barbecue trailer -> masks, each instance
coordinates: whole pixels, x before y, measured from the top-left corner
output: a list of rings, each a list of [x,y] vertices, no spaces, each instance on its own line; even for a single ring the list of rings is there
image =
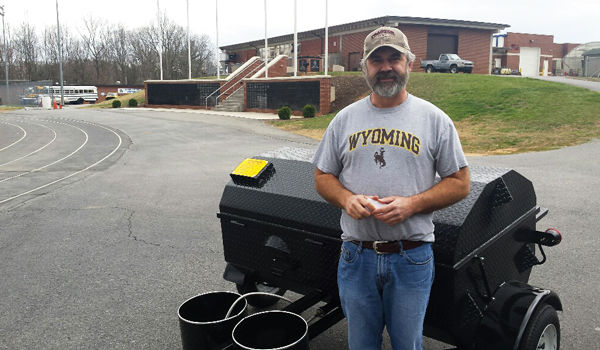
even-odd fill
[[[561,237],[557,230],[536,231],[536,223],[548,213],[536,204],[536,196],[532,183],[514,170],[486,167],[470,166],[471,188],[467,198],[434,214],[436,241],[433,246],[436,274],[426,315],[424,335],[463,349],[507,350],[559,349],[560,329],[557,310],[563,310],[558,294],[550,290],[529,285],[528,280],[533,266],[541,264],[547,259],[541,247],[559,244]],[[326,304],[317,310],[322,318],[310,325],[308,335],[312,339],[343,318],[338,298],[336,275],[341,243],[340,210],[324,201],[314,189],[314,169],[306,150],[289,149],[248,159],[234,170],[221,198],[218,215],[220,219],[226,268],[223,278],[235,283],[240,293],[265,291],[282,295],[287,289],[305,296],[284,309],[299,313],[322,301]],[[247,299],[251,305],[263,307],[275,303],[277,298],[255,296]],[[541,262],[536,253],[536,244],[543,258]]]

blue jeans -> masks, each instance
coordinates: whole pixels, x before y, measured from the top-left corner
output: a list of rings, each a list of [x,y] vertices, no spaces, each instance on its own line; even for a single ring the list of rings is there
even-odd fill
[[[379,254],[350,242],[343,242],[337,277],[342,308],[348,322],[348,342],[351,350],[381,350],[383,329],[386,325],[394,350],[411,350],[422,349],[423,323],[434,277],[434,264],[431,243],[426,243],[419,247],[405,251],[401,249],[398,254]]]

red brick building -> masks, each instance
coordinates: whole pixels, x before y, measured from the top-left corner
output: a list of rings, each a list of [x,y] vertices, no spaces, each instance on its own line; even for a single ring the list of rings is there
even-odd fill
[[[513,33],[509,32],[505,34],[496,34],[492,43],[493,49],[493,66],[499,68],[506,67],[511,69],[520,71],[522,75],[527,76],[550,75],[562,75],[565,68],[562,64],[562,59],[572,50],[581,44],[569,43],[562,44],[554,43],[554,35],[545,35],[521,33]]]
[[[360,60],[363,54],[363,42],[367,34],[378,27],[385,26],[397,27],[406,34],[412,51],[416,56],[413,70],[419,70],[421,60],[438,58],[441,53],[456,53],[463,59],[474,61],[475,67],[473,73],[489,74],[492,67],[492,35],[510,26],[503,24],[467,21],[422,18],[387,16],[329,27],[328,34],[329,71],[333,70],[334,66],[341,66],[346,71],[360,70]],[[298,33],[298,71],[299,75],[314,73],[324,70],[325,38],[325,28]],[[229,59],[224,63],[233,69],[255,56],[264,57],[264,39],[220,47]],[[288,67],[293,67],[292,59],[294,38],[293,33],[268,39],[269,55],[272,59],[278,55],[285,55],[289,57]]]

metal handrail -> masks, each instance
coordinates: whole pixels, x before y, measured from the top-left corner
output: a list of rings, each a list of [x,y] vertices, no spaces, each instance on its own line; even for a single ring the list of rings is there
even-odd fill
[[[265,65],[265,62],[261,62],[261,64],[260,64],[251,71],[241,78],[239,82],[240,82],[251,74],[255,73],[258,69]],[[216,100],[215,105],[217,105],[219,97],[220,97],[226,93],[236,85],[237,83],[231,86],[226,90],[222,93],[217,96],[216,95]],[[208,98],[220,90],[220,88],[219,88],[205,98],[205,109],[208,109]],[[238,91],[239,89],[238,87],[238,89],[234,91],[234,93]]]

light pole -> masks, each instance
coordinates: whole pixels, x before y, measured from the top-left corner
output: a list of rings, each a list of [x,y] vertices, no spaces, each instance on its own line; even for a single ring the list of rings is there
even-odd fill
[[[6,100],[5,105],[8,105],[9,101],[9,84],[8,71],[7,50],[6,40],[5,33],[5,23],[4,18],[5,16],[4,5],[0,7],[0,15],[2,15],[3,21],[3,27],[4,49],[4,56],[5,66],[6,88]]]
[[[186,1],[187,5],[187,26],[188,54],[188,79],[191,79],[191,55],[190,40],[190,36],[189,17],[189,0]]]
[[[264,0],[265,23],[265,78],[268,78],[268,59],[270,55],[268,48],[267,25],[267,0]]]
[[[160,80],[163,80],[163,66],[162,61],[163,37],[160,14],[160,9],[159,0],[157,0],[157,21],[159,33],[159,49],[158,47],[159,54],[159,58]]]
[[[58,0],[56,0],[57,23],[57,39],[59,54],[59,70],[61,98],[61,106],[64,106],[64,83],[63,79],[62,60],[62,49],[60,31],[59,15],[58,6]]]
[[[294,56],[293,54],[293,59],[294,77],[297,77],[297,72],[298,68],[297,63],[298,65],[297,56],[298,43],[297,28],[297,0],[294,0],[294,43],[293,50]]]
[[[219,81],[220,77],[220,58],[218,41],[219,37],[218,28],[219,30],[218,21],[218,0],[215,0],[216,8],[216,61],[217,67],[216,65],[217,71],[217,78]]]
[[[328,66],[329,62],[328,61],[329,58],[328,47],[328,0],[326,0],[325,5],[325,47],[324,74],[326,76],[328,72]]]

